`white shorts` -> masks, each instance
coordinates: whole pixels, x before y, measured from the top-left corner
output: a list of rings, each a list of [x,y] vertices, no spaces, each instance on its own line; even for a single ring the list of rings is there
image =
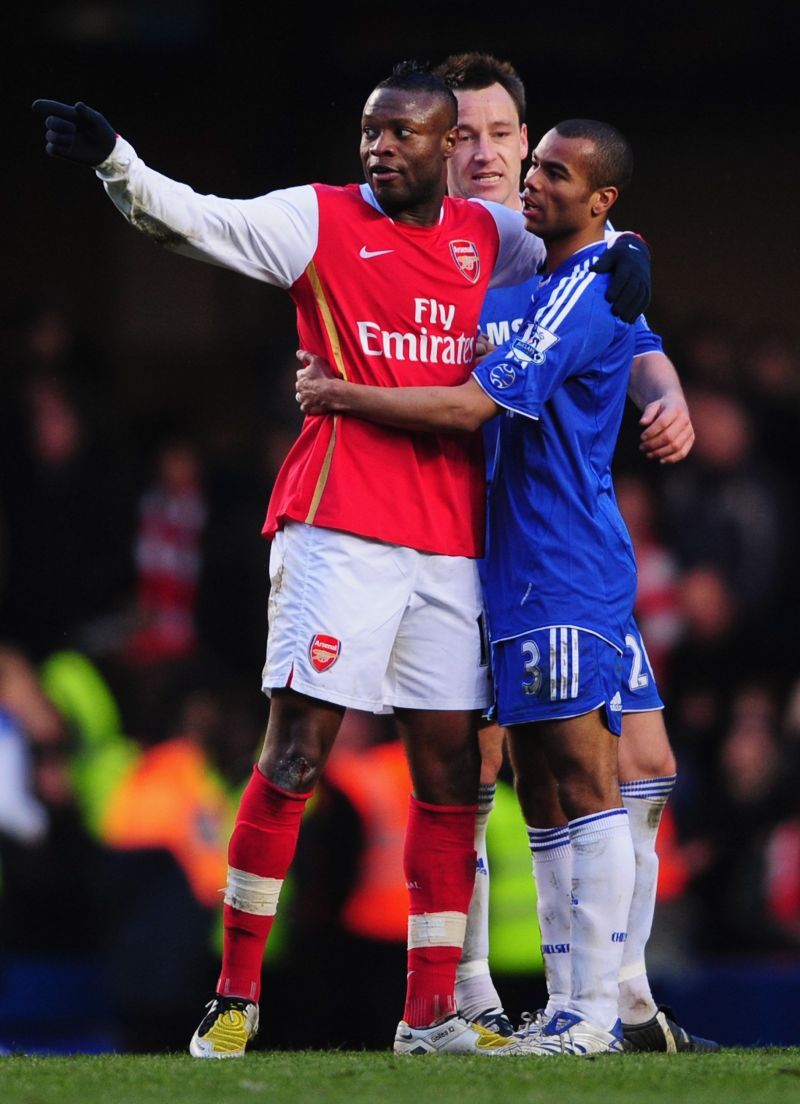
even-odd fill
[[[387,712],[392,708],[444,710],[483,710],[491,698],[487,649],[483,628],[482,600],[476,562],[467,558],[432,554],[370,540],[335,530],[293,523],[275,535],[270,558],[269,632],[262,687],[266,693],[283,686],[318,699],[371,712]]]

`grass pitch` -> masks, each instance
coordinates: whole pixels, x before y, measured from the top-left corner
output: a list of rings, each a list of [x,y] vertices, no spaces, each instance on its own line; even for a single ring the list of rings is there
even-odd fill
[[[201,1062],[184,1055],[143,1056],[123,1055],[52,1057],[15,1056],[0,1058],[0,1100],[5,1104],[232,1104],[308,1104],[589,1104],[648,1104],[686,1102],[693,1104],[796,1104],[800,1097],[800,1048],[755,1050],[733,1049],[710,1055],[632,1055],[594,1058],[504,1059],[481,1057],[396,1057],[389,1053],[345,1052],[255,1052],[241,1060]]]

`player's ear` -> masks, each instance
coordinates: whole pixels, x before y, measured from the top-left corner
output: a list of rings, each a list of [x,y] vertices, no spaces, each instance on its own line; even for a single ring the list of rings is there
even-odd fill
[[[529,146],[527,124],[523,123],[520,128],[520,154],[522,161],[526,158],[529,151]]]
[[[443,139],[443,150],[445,158],[447,159],[451,158],[456,147],[458,136],[458,127],[456,126],[447,131]]]
[[[619,194],[618,188],[611,186],[607,186],[596,191],[593,196],[591,209],[594,216],[604,218],[617,199]]]

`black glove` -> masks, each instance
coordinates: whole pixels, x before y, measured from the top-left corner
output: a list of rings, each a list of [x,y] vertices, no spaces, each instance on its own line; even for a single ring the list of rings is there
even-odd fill
[[[34,112],[46,116],[46,152],[50,155],[93,166],[101,164],[113,150],[117,136],[115,130],[101,114],[79,101],[73,107],[57,101],[38,99],[31,105]]]
[[[599,256],[593,267],[594,272],[610,272],[612,276],[605,298],[613,304],[612,313],[628,323],[633,323],[646,309],[650,303],[651,289],[650,251],[643,239],[633,233],[622,233],[608,250]]]

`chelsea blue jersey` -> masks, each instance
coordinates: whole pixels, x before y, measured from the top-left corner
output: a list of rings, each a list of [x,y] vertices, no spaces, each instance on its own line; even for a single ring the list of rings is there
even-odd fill
[[[530,305],[532,297],[542,278],[537,274],[519,285],[491,288],[487,293],[480,319],[480,331],[488,337],[492,344],[498,347],[505,344],[517,335]],[[502,415],[483,424],[483,432],[487,471],[487,480],[491,483],[499,440],[499,431]],[[654,351],[663,352],[662,339],[650,329],[644,317],[640,316],[635,324],[636,336],[635,356]],[[611,243],[607,235],[607,244]]]
[[[591,263],[607,247],[600,241],[576,253],[552,274],[537,280],[519,334],[473,369],[476,381],[505,412],[497,418],[499,441],[488,501],[488,537],[484,581],[490,633],[494,641],[513,638],[537,628],[566,624],[594,632],[622,650],[635,596],[636,570],[632,545],[616,503],[610,469],[625,403],[632,357],[647,348],[649,331],[642,319],[634,328],[615,317],[605,298],[609,277],[591,272]],[[661,347],[653,334],[652,349]]]

